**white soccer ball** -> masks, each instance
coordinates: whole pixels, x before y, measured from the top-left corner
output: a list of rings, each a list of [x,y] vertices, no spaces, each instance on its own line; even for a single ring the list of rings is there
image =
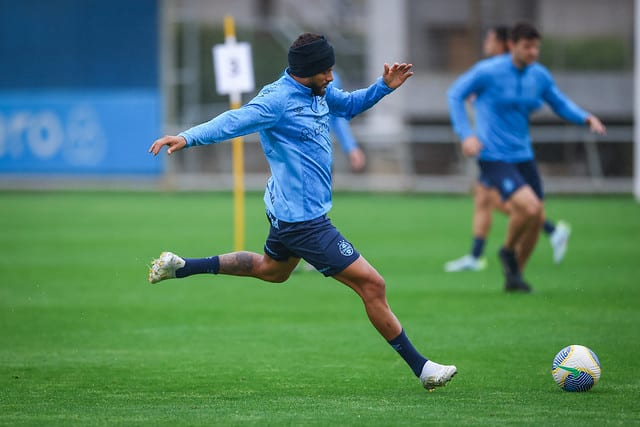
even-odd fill
[[[564,348],[557,354],[553,360],[551,373],[555,381],[563,390],[580,392],[590,390],[599,380],[601,373],[601,367],[599,359],[593,351],[587,347],[580,345],[571,345]]]

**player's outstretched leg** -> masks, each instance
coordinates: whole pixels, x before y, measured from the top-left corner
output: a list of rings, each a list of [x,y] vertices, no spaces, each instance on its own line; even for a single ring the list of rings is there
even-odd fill
[[[429,390],[443,386],[456,374],[457,370],[454,365],[441,365],[427,359],[416,349],[406,334],[400,323],[390,308],[386,296],[386,285],[381,275],[361,256],[344,270],[333,277],[351,288],[362,298],[368,318],[379,333],[386,339],[388,344],[399,354],[419,379],[423,387]]]

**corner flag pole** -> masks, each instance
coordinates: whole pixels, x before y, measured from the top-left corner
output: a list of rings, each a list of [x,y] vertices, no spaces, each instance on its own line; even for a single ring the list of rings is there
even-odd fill
[[[245,208],[244,169],[243,137],[237,137],[232,140],[232,158],[233,180],[234,216],[234,251],[240,251],[244,249],[245,233]],[[235,22],[233,16],[225,16],[224,21],[224,26],[225,44],[230,46],[236,44]],[[238,109],[241,105],[241,91],[234,91],[229,94],[230,98],[230,109]]]

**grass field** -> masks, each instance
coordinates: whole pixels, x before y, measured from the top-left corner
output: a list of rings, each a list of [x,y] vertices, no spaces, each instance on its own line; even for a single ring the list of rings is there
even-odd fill
[[[447,387],[426,393],[409,369],[368,323],[359,299],[351,290],[316,273],[298,273],[285,284],[268,284],[245,278],[201,276],[151,286],[146,280],[148,261],[165,249],[196,258],[232,250],[232,202],[230,194],[190,193],[36,193],[2,192],[0,196],[0,425],[136,425],[375,426],[460,425],[640,425],[640,206],[629,198],[551,198],[547,204],[548,217],[568,220],[574,229],[568,255],[561,265],[553,265],[547,238],[543,236],[526,273],[536,292],[530,295],[504,294],[496,253],[507,223],[497,216],[487,249],[489,269],[478,273],[444,274],[443,263],[466,252],[470,243],[471,198],[366,194],[337,194],[331,217],[337,226],[387,279],[389,301],[415,345],[429,358],[458,366],[459,373]],[[552,380],[550,368],[554,354],[568,344],[586,344],[600,356],[603,372],[601,380],[589,393],[563,393]],[[267,229],[260,193],[247,195],[247,249],[261,252]]]

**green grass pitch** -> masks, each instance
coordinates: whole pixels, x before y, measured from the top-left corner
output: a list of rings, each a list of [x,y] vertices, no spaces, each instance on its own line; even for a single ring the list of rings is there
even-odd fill
[[[497,214],[487,248],[489,269],[476,273],[443,273],[443,263],[465,253],[470,246],[470,197],[337,193],[330,218],[387,280],[389,303],[419,351],[439,362],[456,364],[460,373],[446,387],[428,394],[404,363],[368,323],[360,300],[350,289],[317,273],[295,273],[286,284],[269,284],[246,278],[203,276],[151,285],[146,282],[148,263],[164,249],[197,258],[233,250],[232,196],[228,193],[2,192],[0,197],[0,425],[155,425],[293,426],[542,425],[640,425],[640,207],[629,197],[548,199],[548,217],[570,221],[573,232],[567,257],[561,265],[553,265],[548,239],[542,236],[526,273],[536,292],[531,295],[504,294],[496,252],[504,235],[506,220]],[[553,381],[549,370],[555,353],[570,343],[590,346],[602,360],[602,380],[588,393],[564,393]],[[249,193],[246,200],[246,249],[261,252],[267,229],[261,194]]]

